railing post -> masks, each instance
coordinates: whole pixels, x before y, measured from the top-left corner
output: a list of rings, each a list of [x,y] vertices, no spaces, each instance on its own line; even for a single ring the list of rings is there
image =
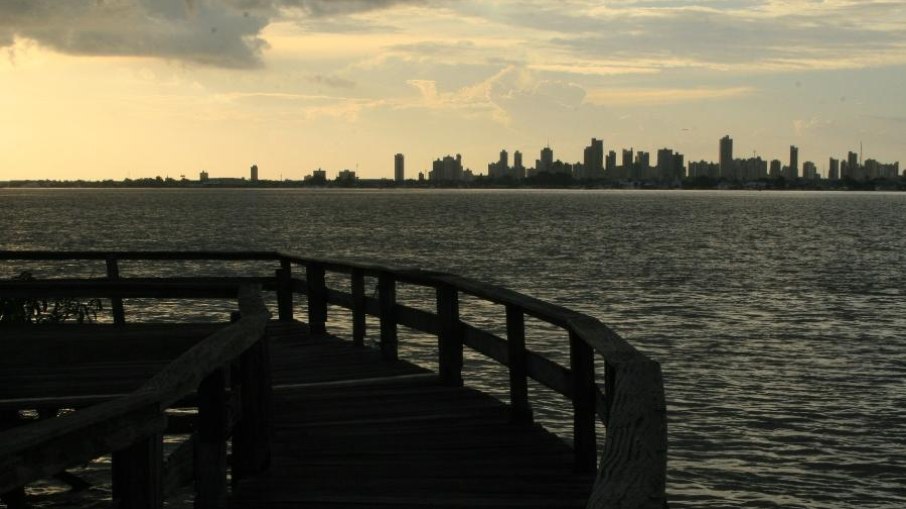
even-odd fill
[[[398,346],[397,327],[396,304],[396,284],[395,280],[391,274],[384,272],[380,272],[378,279],[379,304],[380,312],[380,335],[381,341],[380,345],[383,359],[393,361],[398,360]]]
[[[597,468],[597,448],[595,427],[596,421],[596,401],[594,359],[594,349],[573,332],[570,332],[570,366],[572,378],[573,394],[572,398],[574,423],[574,466],[577,472],[595,472]]]
[[[270,465],[271,453],[270,445],[272,433],[271,385],[271,374],[269,362],[268,339],[266,335],[240,356],[236,379],[230,381],[235,389],[238,383],[240,393],[241,415],[233,430],[231,471],[233,484],[244,478],[267,469]]]
[[[365,295],[364,274],[364,270],[353,268],[351,275],[351,290],[353,301],[352,313],[353,317],[353,342],[354,346],[364,346],[364,339],[366,332],[366,306]]]
[[[161,509],[163,505],[163,490],[162,477],[163,463],[162,436],[159,432],[141,439],[122,450],[113,452],[112,457],[112,495],[114,506],[120,509]]]
[[[276,270],[278,309],[278,317],[280,321],[293,321],[293,302],[292,279],[292,267],[290,261],[282,258],[281,263],[281,268]]]
[[[514,305],[506,305],[506,312],[507,342],[508,348],[511,409],[512,413],[511,420],[515,423],[533,423],[533,416],[528,397],[526,352],[525,339],[524,313],[522,309]]]
[[[306,271],[309,327],[312,334],[324,334],[326,331],[327,309],[325,275],[325,271],[323,265],[316,263],[309,263],[306,267]]]
[[[194,466],[196,492],[195,509],[222,509],[226,507],[227,499],[226,466],[227,405],[225,390],[225,375],[223,369],[217,369],[204,379],[198,389],[198,421],[197,438],[195,443]]]
[[[111,297],[111,308],[115,325],[124,325],[125,321],[124,310],[122,298],[118,297]],[[118,280],[119,278],[118,260],[114,255],[110,254],[106,256],[106,264],[107,280]]]
[[[458,289],[451,285],[443,285],[438,287],[436,291],[437,307],[437,312],[439,320],[438,343],[439,356],[438,363],[440,378],[445,385],[462,386],[463,348],[462,329],[459,317]]]

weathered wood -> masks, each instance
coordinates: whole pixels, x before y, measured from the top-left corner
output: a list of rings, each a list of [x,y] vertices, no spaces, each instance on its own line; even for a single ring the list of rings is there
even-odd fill
[[[437,315],[439,320],[438,343],[438,363],[440,379],[447,385],[456,386],[462,386],[463,349],[462,326],[459,317],[459,307],[458,292],[456,288],[451,286],[437,287],[436,294]]]
[[[507,341],[493,334],[466,323],[461,323],[461,329],[463,332],[463,344],[505,366],[509,365]]]
[[[165,458],[163,466],[162,483],[162,488],[165,499],[173,495],[181,488],[192,482],[195,478],[194,468],[195,466],[195,452],[196,436],[193,435],[179,445]]]
[[[278,308],[278,316],[281,321],[293,321],[293,302],[292,279],[291,264],[285,260],[281,260],[282,267],[276,271]]]
[[[323,265],[311,263],[306,266],[306,273],[308,304],[308,318],[310,330],[314,334],[322,334],[326,332],[327,310],[327,300],[325,278],[325,271]]]
[[[394,361],[398,359],[398,341],[397,332],[396,303],[396,283],[394,277],[389,273],[381,273],[378,279],[379,305],[380,307],[380,345],[382,354],[384,359],[390,361]]]
[[[195,442],[194,473],[196,492],[195,509],[220,509],[226,507],[227,499],[226,455],[227,421],[227,410],[224,373],[222,369],[216,369],[203,380],[198,389],[198,413],[197,438]]]
[[[525,338],[524,313],[520,308],[509,304],[506,308],[506,319],[510,391],[510,400],[513,422],[520,423],[532,423],[532,412],[528,397],[526,353]]]
[[[353,269],[351,275],[352,310],[353,320],[353,343],[357,346],[363,346],[366,332],[366,318],[365,295],[364,272],[360,269]]]
[[[149,381],[144,386],[154,391],[158,397],[162,408],[168,407],[196,388],[207,375],[211,371],[227,364],[262,338],[269,316],[255,288],[243,287],[239,300],[241,317],[240,321],[216,332],[191,348],[169,364]]]
[[[162,435],[158,433],[142,438],[125,448],[114,452],[112,456],[112,495],[114,506],[123,509],[159,509],[163,507],[162,463],[163,460],[162,441]]]
[[[147,393],[137,393],[127,397],[93,406],[73,413],[0,432],[0,493],[7,492],[34,480],[49,477],[68,467],[85,462],[112,450],[122,449],[145,437],[161,432],[166,426],[166,419],[160,413],[153,397]]]
[[[543,356],[529,350],[526,353],[526,367],[528,375],[534,380],[562,395],[571,400],[573,393],[573,389],[572,376],[570,370]]]
[[[238,287],[258,285],[270,290],[276,289],[274,278],[249,277],[193,277],[191,278],[122,278],[115,280],[52,279],[31,281],[9,280],[0,280],[0,294],[7,297],[28,298],[53,296],[58,297],[99,298],[216,298],[233,299]]]
[[[571,332],[569,341],[570,349],[570,369],[572,376],[573,434],[575,461],[574,468],[580,472],[595,472],[597,467],[597,447],[595,426],[596,422],[596,392],[593,349],[578,336]]]
[[[115,325],[123,325],[125,322],[125,316],[122,298],[118,297],[111,297],[111,307],[113,319]],[[119,271],[117,258],[111,255],[106,258],[107,279],[111,280],[115,280],[119,279]]]
[[[607,390],[612,393],[612,402],[602,460],[593,493],[587,505],[587,509],[605,509],[619,507],[628,507],[644,509],[663,509],[666,505],[667,423],[662,373],[658,362],[643,358],[630,362],[623,362],[614,366],[614,384]]]
[[[272,412],[272,385],[268,339],[266,336],[241,355],[238,375],[234,387],[240,391],[241,415],[233,430],[232,477],[234,483],[251,475],[259,473],[267,469],[271,462]]]
[[[436,314],[426,311],[398,304],[396,308],[398,324],[420,331],[430,334],[438,334],[440,326],[438,318]]]

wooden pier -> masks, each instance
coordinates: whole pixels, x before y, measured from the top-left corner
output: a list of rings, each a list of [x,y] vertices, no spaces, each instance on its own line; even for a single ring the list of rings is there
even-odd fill
[[[67,297],[110,299],[110,324],[17,326],[0,329],[0,414],[9,417],[17,411],[68,408],[76,411],[0,431],[0,492],[10,508],[26,506],[25,485],[103,455],[112,454],[112,504],[124,508],[160,508],[166,498],[190,485],[196,507],[493,507],[540,507],[665,508],[666,420],[661,369],[596,319],[507,290],[448,274],[300,258],[274,253],[98,253],[0,252],[0,260],[97,260],[106,264],[107,278],[0,282],[0,299]],[[130,322],[123,298],[229,298],[238,296],[240,309],[233,324],[150,324]],[[185,260],[275,262],[273,276],[231,277],[129,278],[119,272],[121,262]],[[533,422],[527,380],[534,379],[571,401],[573,436],[566,441]],[[464,348],[472,349],[509,368],[509,398],[506,403],[470,387],[462,374]],[[569,331],[569,366],[563,366],[525,347],[525,315],[538,318]],[[460,294],[498,303],[507,328],[503,338],[459,320]],[[438,371],[430,371],[398,357],[402,327],[436,335]],[[436,313],[407,306],[397,301],[398,284],[434,289]],[[352,310],[352,338],[340,338],[327,332],[329,305]],[[364,346],[366,315],[380,319],[378,348]],[[161,446],[164,433],[190,437],[166,454]],[[348,288],[329,288],[325,273],[347,274]],[[276,292],[277,316],[270,317],[260,291]],[[305,299],[307,324],[297,320],[298,300]],[[598,421],[607,426],[604,438],[595,432]]]

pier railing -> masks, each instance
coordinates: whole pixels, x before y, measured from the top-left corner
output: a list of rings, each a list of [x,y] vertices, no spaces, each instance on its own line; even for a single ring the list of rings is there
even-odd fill
[[[462,385],[463,347],[468,347],[507,367],[512,417],[515,422],[531,422],[532,414],[527,381],[529,377],[566,398],[572,405],[574,465],[577,472],[597,471],[597,480],[587,507],[605,508],[616,507],[662,508],[665,504],[666,462],[666,409],[660,364],[646,357],[598,319],[503,288],[453,274],[293,256],[271,252],[18,252],[0,252],[0,260],[95,260],[105,262],[107,279],[92,283],[111,299],[114,323],[124,323],[127,315],[121,299],[140,296],[171,297],[205,297],[228,296],[241,283],[257,283],[277,294],[279,320],[293,320],[295,294],[307,296],[307,320],[312,333],[325,333],[330,304],[352,310],[352,342],[363,345],[367,316],[377,317],[380,324],[380,349],[385,359],[398,358],[398,327],[402,325],[438,337],[438,372],[443,384]],[[120,262],[145,260],[272,261],[280,264],[273,277],[253,278],[125,278],[120,275]],[[569,333],[569,366],[562,365],[526,347],[526,315],[557,326]],[[505,338],[459,320],[460,297],[466,295],[500,305],[506,321]],[[397,302],[397,284],[432,288],[435,293],[435,313],[411,307]],[[83,296],[84,281],[50,280],[29,285],[34,295],[62,295]],[[348,276],[348,288],[331,288],[326,281],[328,272]],[[365,277],[377,279],[377,297],[369,296],[365,291]],[[0,282],[0,295],[7,289],[25,288],[21,281]],[[596,422],[602,422],[606,430],[603,442],[597,437]]]
[[[66,468],[87,462],[105,454],[112,454],[112,496],[116,507],[127,509],[157,509],[163,506],[163,498],[195,480],[196,508],[226,507],[227,487],[227,438],[232,440],[232,479],[238,480],[267,468],[269,460],[269,406],[271,385],[265,328],[270,317],[258,290],[248,286],[234,287],[232,291],[234,298],[238,289],[240,315],[237,321],[200,341],[170,363],[134,392],[60,416],[0,432],[0,493],[11,508],[25,505],[18,499],[21,487],[30,482],[52,476]],[[188,397],[194,399],[198,414],[195,432],[164,459],[162,437],[167,425],[166,411]],[[63,285],[64,292],[81,297],[99,297],[109,295],[110,288],[92,281],[71,282]],[[0,289],[1,296],[18,298],[36,295],[61,295],[46,286],[46,281]],[[122,293],[144,297],[154,296],[160,289],[173,292],[174,284],[155,285],[149,282]]]

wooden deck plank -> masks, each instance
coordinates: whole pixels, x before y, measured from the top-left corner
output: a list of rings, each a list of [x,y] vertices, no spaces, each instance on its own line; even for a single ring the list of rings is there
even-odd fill
[[[393,383],[375,383],[374,377],[392,376],[401,372],[424,373],[422,369],[407,364],[380,360],[379,351],[352,347],[350,343],[325,336],[288,336],[272,340],[273,350],[286,357],[274,356],[274,372],[283,377],[274,383],[292,384],[299,381],[337,380],[343,377],[364,378],[357,367],[366,366],[369,380],[301,387],[275,393],[275,455],[269,472],[241,483],[234,492],[233,508],[329,507],[334,508],[394,507],[414,508],[517,507],[537,508],[584,507],[594,477],[572,473],[573,457],[570,446],[538,425],[509,425],[509,406],[475,389],[443,386],[433,377],[404,377]]]
[[[237,509],[307,507],[349,508],[384,507],[419,508],[531,508],[584,507],[594,479],[592,475],[573,474],[573,451],[564,441],[535,424],[510,424],[510,406],[475,389],[443,386],[434,373],[404,361],[384,361],[378,349],[364,348],[328,335],[311,335],[301,323],[273,322],[268,326],[274,387],[274,437],[272,466],[265,474],[242,480],[231,494],[231,506]],[[6,359],[0,354],[0,403],[17,398],[63,397],[104,399],[139,386],[170,360],[223,324],[199,324],[186,327],[132,324],[121,328],[94,326],[72,335],[72,329],[40,329],[40,334],[16,333],[15,338],[29,343],[29,351],[18,351],[14,341],[1,346],[12,352]],[[40,350],[57,349],[44,360]],[[78,349],[79,339],[91,347]],[[32,360],[27,368],[17,361]]]

